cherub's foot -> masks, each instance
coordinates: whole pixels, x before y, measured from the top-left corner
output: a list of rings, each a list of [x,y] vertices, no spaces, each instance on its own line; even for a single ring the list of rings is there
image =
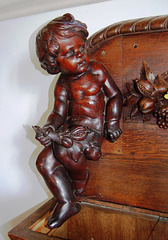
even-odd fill
[[[64,222],[72,216],[78,213],[81,209],[81,205],[79,203],[75,202],[66,202],[64,203],[57,203],[52,214],[49,218],[48,220],[47,227],[51,229],[60,227]]]
[[[73,181],[73,185],[75,190],[75,192],[74,192],[76,196],[79,195],[84,192],[85,189],[89,178],[89,171],[87,168],[87,174],[85,179],[83,180],[77,181]]]

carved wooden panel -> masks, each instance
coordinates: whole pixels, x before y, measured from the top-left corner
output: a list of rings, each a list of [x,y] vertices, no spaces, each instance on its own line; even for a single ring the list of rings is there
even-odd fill
[[[74,240],[79,239],[104,239],[125,240],[129,239],[152,240],[166,240],[168,233],[168,227],[167,223],[168,215],[168,150],[167,146],[168,138],[168,130],[160,129],[156,124],[156,119],[151,117],[150,121],[144,122],[142,118],[138,118],[132,119],[128,118],[130,109],[126,106],[124,109],[121,124],[123,132],[118,141],[112,144],[104,140],[102,149],[103,155],[99,161],[87,161],[87,166],[90,171],[90,178],[85,192],[82,197],[78,197],[78,202],[84,202],[81,212],[67,221],[59,228],[52,230],[46,227],[47,220],[56,201],[52,199],[15,228],[9,232],[9,238],[14,239],[70,239]],[[160,75],[168,70],[168,16],[159,16],[150,18],[131,20],[111,25],[92,36],[88,42],[88,53],[92,59],[98,60],[104,64],[123,93],[127,83],[132,84],[132,79],[139,79],[140,74],[144,60],[155,76]]]
[[[123,132],[122,136],[117,143],[112,144],[105,142],[103,146],[103,156],[98,163],[90,162],[87,164],[91,171],[90,178],[87,189],[86,194],[88,198],[128,205],[155,210],[163,212],[168,212],[168,200],[167,196],[168,188],[168,148],[167,150],[168,135],[167,130],[160,129],[156,124],[156,119],[153,117],[149,122],[144,122],[140,119],[130,120],[125,118],[128,114],[128,109],[124,107],[122,123],[122,128]],[[88,46],[88,51],[91,57],[100,61],[107,67],[123,93],[127,81],[132,84],[132,80],[139,77],[142,66],[142,62],[145,61],[155,75],[165,73],[168,69],[168,35],[167,28],[168,16],[157,17],[127,21],[112,25],[102,30],[89,39]]]

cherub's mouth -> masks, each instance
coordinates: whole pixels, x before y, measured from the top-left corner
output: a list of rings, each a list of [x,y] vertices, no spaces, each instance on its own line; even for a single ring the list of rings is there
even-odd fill
[[[78,67],[86,66],[87,64],[86,60],[85,60],[83,61],[82,61],[78,63]]]

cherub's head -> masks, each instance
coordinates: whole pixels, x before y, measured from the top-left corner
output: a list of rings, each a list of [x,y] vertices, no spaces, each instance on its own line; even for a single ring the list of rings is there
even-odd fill
[[[42,68],[46,70],[49,74],[56,74],[60,72],[60,71],[68,74],[70,72],[77,71],[77,74],[85,70],[86,66],[88,62],[88,59],[85,48],[85,44],[88,33],[86,25],[74,19],[74,17],[70,14],[66,14],[61,17],[56,18],[50,22],[44,27],[40,31],[37,35],[36,40],[36,47],[37,55],[41,64]]]

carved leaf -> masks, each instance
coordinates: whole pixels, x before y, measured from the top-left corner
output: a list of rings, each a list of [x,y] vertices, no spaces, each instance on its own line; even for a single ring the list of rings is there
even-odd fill
[[[144,79],[149,81],[152,82],[154,81],[155,77],[155,76],[151,70],[150,66],[149,68],[146,62],[142,62],[143,65],[142,68],[140,76],[140,79]]]
[[[128,93],[130,93],[132,95],[136,95],[137,94],[131,83],[127,82],[126,85],[126,86]]]
[[[124,101],[124,105],[126,106],[133,105],[137,103],[139,99],[140,98],[135,95],[129,95],[131,96],[127,96]]]
[[[168,86],[168,71],[165,72],[161,74],[161,78],[163,78],[166,82]]]
[[[154,88],[154,92],[152,94],[153,97],[160,98],[167,90],[167,85],[166,81],[162,78],[161,77],[159,74],[156,79],[155,78],[153,86]]]
[[[138,104],[136,104],[138,103],[134,104],[131,110],[130,117],[131,119],[135,118],[138,114],[139,113],[138,108]]]

